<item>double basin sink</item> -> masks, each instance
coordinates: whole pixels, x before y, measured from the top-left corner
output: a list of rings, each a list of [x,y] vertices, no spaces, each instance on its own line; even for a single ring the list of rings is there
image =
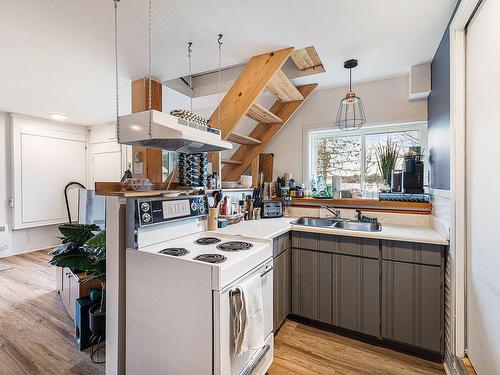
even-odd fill
[[[312,227],[329,228],[371,232],[376,231],[381,231],[382,227],[380,223],[365,222],[359,221],[331,218],[333,219],[325,218],[301,217],[291,222],[291,224],[295,225],[299,225]]]

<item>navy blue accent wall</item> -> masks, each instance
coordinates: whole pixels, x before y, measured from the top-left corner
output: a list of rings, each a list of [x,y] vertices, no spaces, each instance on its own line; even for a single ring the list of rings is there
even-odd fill
[[[448,24],[438,48],[431,63],[431,92],[428,98],[428,149],[431,173],[430,187],[434,189],[450,190],[450,145],[451,141],[450,124],[450,55],[449,24]],[[450,18],[450,23],[461,1],[458,0],[452,15]]]
[[[431,175],[431,188],[449,190],[450,188],[450,56],[449,29],[447,27],[442,39],[431,64],[431,92],[428,98],[428,147]]]

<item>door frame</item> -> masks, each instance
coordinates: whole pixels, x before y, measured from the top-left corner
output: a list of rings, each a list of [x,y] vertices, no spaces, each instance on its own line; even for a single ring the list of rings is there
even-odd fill
[[[455,355],[462,358],[465,354],[466,336],[466,260],[467,253],[466,188],[466,157],[465,152],[466,130],[466,30],[468,24],[482,0],[462,0],[450,25],[450,108],[451,142],[451,153],[450,157],[451,167],[451,230],[450,253],[454,275],[452,288],[454,301],[455,312],[454,316],[455,320],[454,328],[455,334]]]

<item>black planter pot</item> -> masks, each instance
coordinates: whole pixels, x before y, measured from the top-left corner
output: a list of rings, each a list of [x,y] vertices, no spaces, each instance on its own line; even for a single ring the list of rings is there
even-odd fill
[[[92,306],[89,311],[89,327],[92,332],[95,336],[104,336],[105,332],[106,315],[104,314],[96,314],[96,311],[100,309],[100,304],[95,304],[97,305]]]

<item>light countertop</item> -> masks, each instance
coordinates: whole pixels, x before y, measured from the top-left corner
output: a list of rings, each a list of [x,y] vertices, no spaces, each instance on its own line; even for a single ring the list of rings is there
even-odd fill
[[[214,233],[260,238],[271,239],[287,232],[291,230],[315,233],[320,233],[356,237],[385,239],[390,240],[448,245],[448,240],[443,237],[431,227],[412,225],[386,224],[382,224],[382,230],[378,232],[355,231],[335,228],[326,228],[312,227],[290,224],[295,219],[287,216],[282,218],[264,219],[248,221],[243,221],[237,224],[229,225],[228,227],[217,229]]]

